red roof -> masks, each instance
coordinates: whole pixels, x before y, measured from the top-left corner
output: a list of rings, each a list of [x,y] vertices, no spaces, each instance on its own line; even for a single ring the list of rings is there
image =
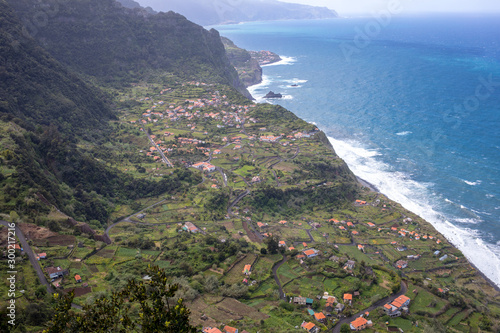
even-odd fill
[[[326,319],[325,315],[321,312],[319,313],[315,313],[314,316],[316,319],[317,320],[319,321],[320,320]]]
[[[356,329],[362,326],[367,324],[367,320],[366,319],[362,317],[359,317],[352,322],[351,321],[351,325]]]
[[[237,331],[237,329],[233,327],[227,326],[225,326],[224,329],[225,332],[228,333],[236,333]]]
[[[75,275],[75,279],[76,281],[81,280],[81,279],[80,275],[76,274],[78,275]]]
[[[311,322],[306,322],[308,323],[303,323],[301,326],[307,330],[309,331],[310,330],[314,327],[315,327],[315,324]]]
[[[307,250],[303,252],[305,255],[309,256],[315,254],[316,254],[315,250],[311,249],[309,250]]]
[[[346,294],[348,293],[344,294],[344,300],[352,300],[353,295],[351,294]]]

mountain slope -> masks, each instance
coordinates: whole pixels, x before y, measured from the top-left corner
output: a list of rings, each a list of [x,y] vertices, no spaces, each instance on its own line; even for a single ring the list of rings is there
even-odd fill
[[[167,1],[161,0],[139,0],[138,2],[144,6],[149,6],[158,11],[174,11],[183,14],[190,20],[202,25],[208,25],[251,21],[270,20],[299,19],[316,19],[335,18],[338,16],[336,12],[325,7],[317,7],[305,5],[288,3],[274,0],[240,0],[236,1],[178,0]]]
[[[144,78],[150,72],[159,70],[173,73],[186,78],[194,77],[231,85],[249,97],[248,93],[239,80],[236,72],[229,63],[217,31],[213,30],[208,31],[189,21],[181,15],[172,12],[155,14],[150,14],[146,10],[125,8],[113,0],[77,0],[59,3],[52,0],[8,0],[35,39],[54,57],[79,72],[99,78],[103,82],[129,82]],[[51,16],[43,26],[35,27],[35,16],[40,13],[46,13]]]
[[[54,205],[67,214],[78,219],[89,221],[94,220],[97,224],[106,223],[113,205],[119,202],[176,190],[184,187],[178,178],[190,180],[190,172],[175,173],[158,181],[139,179],[123,174],[96,157],[101,144],[118,146],[112,135],[113,126],[110,121],[116,119],[102,92],[86,83],[52,57],[31,38],[23,33],[21,23],[5,0],[0,0],[0,191],[0,212],[16,211],[31,221],[41,221],[44,214]],[[103,149],[103,155],[110,155],[110,148]]]
[[[35,122],[41,125],[53,124],[76,133],[81,133],[90,128],[96,130],[104,127],[102,123],[114,117],[109,107],[102,99],[103,95],[99,90],[90,86],[62,66],[30,38],[25,37],[22,31],[22,27],[5,1],[0,1],[0,24],[2,28],[0,32],[0,113],[9,114],[21,119]]]

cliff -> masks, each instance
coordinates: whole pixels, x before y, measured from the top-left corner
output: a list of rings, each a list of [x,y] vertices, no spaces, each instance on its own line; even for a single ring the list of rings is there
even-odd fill
[[[113,0],[77,0],[59,3],[49,0],[7,0],[25,24],[25,30],[34,38],[55,58],[78,72],[98,78],[103,83],[118,85],[150,77],[152,71],[168,72],[186,78],[196,78],[229,84],[246,96],[250,97],[228,60],[218,32],[213,29],[209,31],[200,26],[189,21],[183,16],[173,12],[152,14],[141,8],[131,9],[125,8]],[[44,14],[49,19],[43,24],[38,24],[34,18]]]
[[[339,16],[336,12],[325,7],[318,7],[284,2],[273,0],[250,0],[228,1],[184,0],[174,0],[170,1],[156,0],[139,0],[140,4],[144,6],[149,6],[158,11],[174,11],[186,16],[190,20],[202,25],[208,25],[234,23],[252,21],[275,20],[302,19],[318,19],[335,18]]]

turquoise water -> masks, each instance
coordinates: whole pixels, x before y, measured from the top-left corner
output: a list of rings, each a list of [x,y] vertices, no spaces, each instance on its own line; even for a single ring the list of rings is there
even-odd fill
[[[231,38],[238,46],[252,50],[270,50],[283,56],[284,62],[264,67],[264,82],[249,89],[258,102],[279,103],[307,121],[316,123],[330,138],[337,152],[357,175],[373,184],[383,193],[429,221],[453,243],[496,284],[500,283],[500,16],[436,16],[422,17],[392,17],[390,23],[382,25],[372,18],[361,18],[309,21],[260,22],[215,27],[222,35]],[[262,97],[270,90],[284,94],[285,99],[265,101]],[[363,37],[359,31],[367,32]]]

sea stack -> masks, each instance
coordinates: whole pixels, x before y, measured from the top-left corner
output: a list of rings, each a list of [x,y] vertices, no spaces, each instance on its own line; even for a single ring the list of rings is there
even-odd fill
[[[275,93],[272,91],[270,91],[266,96],[265,94],[264,98],[281,98],[283,97],[281,93]]]

